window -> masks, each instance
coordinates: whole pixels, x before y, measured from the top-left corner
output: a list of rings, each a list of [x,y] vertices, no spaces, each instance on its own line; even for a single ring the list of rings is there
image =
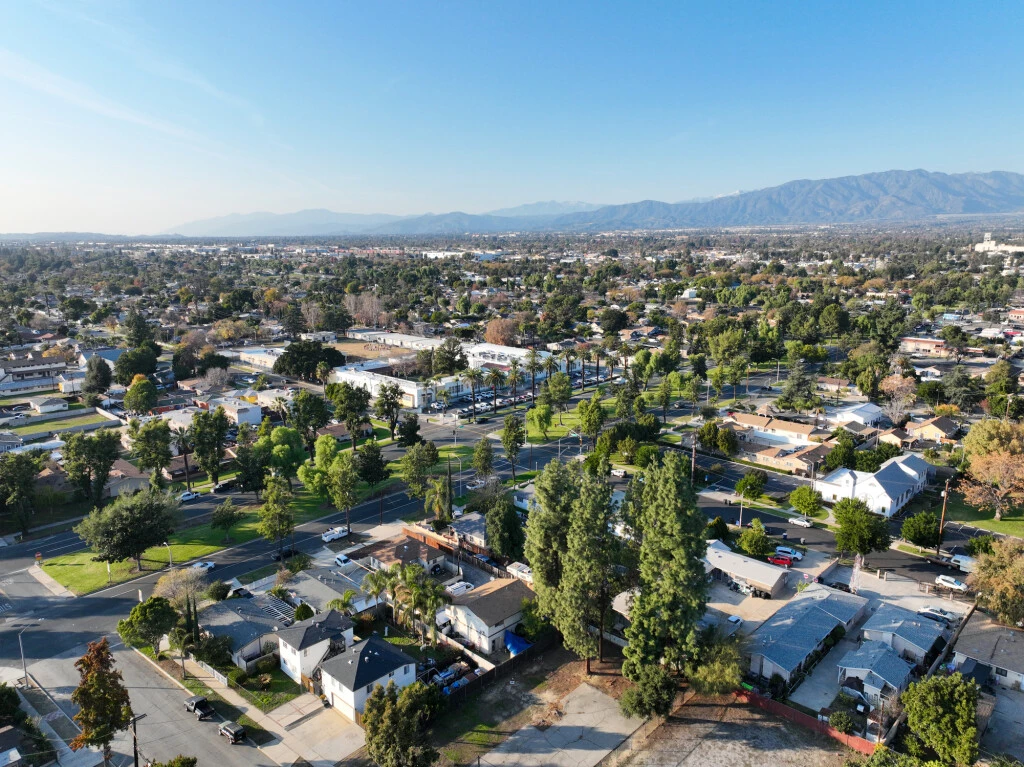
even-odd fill
[[[1002,677],[1008,676],[1008,670],[996,667],[994,670],[996,675]]]
[[[370,684],[366,686],[366,693],[368,694],[372,693],[373,688],[373,684]]]
[[[393,678],[395,673],[396,672],[392,671],[388,673],[389,678]]]
[[[411,666],[407,665],[403,668],[403,673],[409,673],[410,667]]]

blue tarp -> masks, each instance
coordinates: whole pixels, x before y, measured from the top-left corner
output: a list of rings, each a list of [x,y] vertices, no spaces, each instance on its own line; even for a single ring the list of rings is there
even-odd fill
[[[505,631],[505,646],[513,657],[526,650],[532,644],[524,638],[509,631]]]

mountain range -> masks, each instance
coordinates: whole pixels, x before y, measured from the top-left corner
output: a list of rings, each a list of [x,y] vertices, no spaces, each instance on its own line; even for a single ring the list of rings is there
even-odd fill
[[[796,180],[774,187],[699,201],[668,203],[650,200],[618,205],[598,205],[580,202],[540,202],[478,214],[460,212],[406,216],[337,213],[327,210],[305,210],[288,214],[259,213],[237,214],[183,224],[164,233],[196,237],[315,236],[344,235],[450,235],[511,232],[594,232],[619,230],[887,222],[918,220],[947,215],[1006,214],[1024,212],[1024,175],[1008,172],[948,174],[919,170],[882,172],[820,180]]]

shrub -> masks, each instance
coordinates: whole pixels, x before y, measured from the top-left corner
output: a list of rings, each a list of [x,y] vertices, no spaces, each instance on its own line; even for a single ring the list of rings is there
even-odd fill
[[[786,686],[786,681],[782,676],[776,673],[772,675],[768,684],[768,688],[773,698],[780,698],[785,690]]]
[[[268,593],[277,598],[283,600],[287,600],[289,595],[283,584],[279,583],[269,590]]]
[[[220,581],[216,581],[210,585],[206,592],[208,597],[216,601],[222,601],[227,598],[230,588],[226,582]]]
[[[729,530],[728,524],[718,515],[715,519],[708,523],[705,529],[705,539],[716,539],[722,541],[728,540]]]
[[[305,603],[301,603],[296,609],[294,614],[294,618],[296,622],[305,620],[313,617],[315,613],[312,607]]]
[[[833,711],[829,717],[829,726],[843,734],[848,734],[852,732],[854,728],[854,723],[852,718],[848,712],[844,711]]]
[[[994,535],[986,534],[972,538],[967,542],[966,547],[969,555],[973,557],[977,557],[984,553],[991,554],[993,543],[995,540]]]
[[[260,659],[257,664],[257,671],[263,674],[268,674],[274,671],[278,666],[277,660],[272,657]]]
[[[278,653],[279,648],[278,644],[274,642],[268,641],[263,644],[262,649],[262,653],[265,655],[270,655]]]
[[[287,563],[287,570],[292,574],[296,574],[304,570],[309,569],[312,565],[312,560],[310,556],[304,553],[299,553],[289,559]]]
[[[245,685],[250,677],[244,669],[239,668],[235,668],[228,672],[227,677],[230,683],[240,687]]]
[[[635,465],[640,468],[646,468],[652,464],[657,463],[660,458],[660,452],[656,446],[652,445],[642,445],[637,449],[635,457]]]

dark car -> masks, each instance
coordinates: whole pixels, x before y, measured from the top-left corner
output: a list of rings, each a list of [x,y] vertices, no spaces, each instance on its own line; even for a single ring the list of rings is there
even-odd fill
[[[183,701],[187,711],[192,712],[196,716],[197,720],[202,720],[213,716],[215,712],[205,696],[193,696]]]
[[[273,561],[280,561],[291,558],[299,553],[298,550],[291,547],[285,547],[279,551],[275,550],[272,555]]]
[[[228,739],[230,744],[235,744],[245,739],[246,735],[244,727],[236,722],[228,721],[221,724],[217,733],[224,736]]]
[[[229,479],[218,482],[211,491],[216,494],[229,492],[233,490],[237,487],[237,481],[234,479]]]
[[[837,581],[827,584],[831,588],[850,593],[852,593],[851,587],[847,583]]]

